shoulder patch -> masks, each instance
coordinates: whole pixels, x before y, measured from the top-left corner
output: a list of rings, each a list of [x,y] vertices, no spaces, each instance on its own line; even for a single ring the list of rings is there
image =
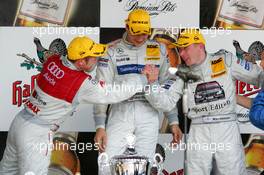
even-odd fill
[[[100,57],[98,60],[97,66],[100,67],[108,67],[108,63],[109,61],[108,57]]]
[[[212,54],[212,55],[214,58],[216,57],[220,57],[218,58],[222,57],[223,58],[225,63],[227,67],[230,67],[232,64],[233,54],[230,52],[224,49],[220,49],[220,50]]]
[[[109,60],[110,59],[103,57],[101,57],[97,60],[100,62],[108,62]]]
[[[160,57],[160,47],[158,43],[154,43],[150,44],[148,43],[146,46],[146,56],[149,57]]]
[[[174,79],[170,79],[166,81],[162,86],[162,88],[166,89],[170,89],[170,88],[175,81]]]
[[[219,58],[211,60],[211,67],[212,73],[211,77],[214,78],[221,76],[225,74],[226,74],[226,72],[225,61],[223,57],[219,57]]]

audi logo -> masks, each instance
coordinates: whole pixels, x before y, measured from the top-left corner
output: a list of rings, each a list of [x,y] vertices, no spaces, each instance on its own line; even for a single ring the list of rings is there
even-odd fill
[[[51,74],[55,76],[57,79],[61,79],[64,75],[64,71],[59,68],[55,63],[56,62],[53,62],[49,63],[49,64],[47,68]]]

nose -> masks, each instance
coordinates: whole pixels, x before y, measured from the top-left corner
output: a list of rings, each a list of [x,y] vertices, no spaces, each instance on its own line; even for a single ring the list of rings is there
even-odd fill
[[[139,39],[137,40],[144,40],[149,36],[145,34],[141,34],[140,35],[139,34],[137,38]]]

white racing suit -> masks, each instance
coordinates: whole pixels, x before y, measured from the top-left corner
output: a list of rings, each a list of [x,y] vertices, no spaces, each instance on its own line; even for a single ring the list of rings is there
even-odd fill
[[[189,82],[187,86],[188,99],[187,104],[189,111],[188,116],[192,121],[187,143],[187,175],[209,175],[213,167],[216,174],[227,175],[227,174],[238,175],[242,175],[246,174],[244,154],[244,150],[241,140],[236,114],[235,79],[255,85],[260,86],[259,82],[263,82],[263,72],[257,65],[235,57],[231,53],[224,50],[221,50],[214,54],[208,54],[205,60],[202,64],[189,67],[185,66],[180,66],[179,71],[186,72],[200,77],[199,81],[193,83]],[[155,92],[154,91],[149,95],[145,96],[155,108],[165,111],[168,111],[173,108],[183,92],[184,83],[182,79],[178,78],[170,88],[166,91],[161,88]]]
[[[38,76],[35,87],[31,96],[25,103],[25,108],[17,114],[11,125],[8,135],[6,147],[2,161],[0,163],[0,175],[24,175],[27,173],[38,175],[47,175],[48,168],[50,161],[50,157],[52,149],[52,137],[63,121],[73,113],[78,104],[83,103],[90,103],[103,104],[119,102],[129,98],[134,95],[137,91],[121,92],[109,92],[108,93],[103,81],[98,81],[82,71],[77,71],[75,67],[66,58],[55,55],[49,58],[45,63],[41,72]],[[125,85],[130,86],[129,82],[133,81],[138,85],[144,86],[143,82],[147,83],[146,77],[130,76],[125,82],[124,80]]]
[[[154,155],[158,137],[159,123],[159,111],[152,107],[145,98],[143,93],[138,93],[128,100],[124,101],[124,102],[111,105],[106,126],[107,139],[106,152],[110,158],[114,156],[123,154],[126,147],[126,136],[129,134],[135,134],[136,140],[135,148],[139,155],[144,155],[152,159]],[[100,60],[97,69],[96,77],[108,83],[112,83],[119,84],[119,81],[126,80],[130,74],[139,75],[146,64],[153,64],[159,68],[159,82],[161,83],[168,79],[169,74],[168,73],[169,63],[166,52],[165,46],[155,41],[147,40],[144,44],[139,47],[136,47],[126,41],[126,32],[121,39],[117,40],[112,43],[108,50],[108,54]],[[104,128],[107,114],[107,105],[95,105],[94,110],[96,128]],[[170,124],[178,124],[177,111],[172,111],[167,114]]]

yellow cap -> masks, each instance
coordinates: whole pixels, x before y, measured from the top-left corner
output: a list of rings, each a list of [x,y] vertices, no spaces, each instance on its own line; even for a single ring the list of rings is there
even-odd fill
[[[203,36],[200,31],[201,30],[195,29],[186,29],[180,33],[178,39],[176,43],[172,43],[176,46],[179,47],[186,47],[192,44],[197,43],[201,43],[205,45],[205,40]]]
[[[96,43],[91,39],[85,36],[83,37],[77,37],[72,40],[69,45],[67,51],[68,49],[68,58],[71,60],[76,60],[84,58],[90,56],[94,57],[98,57],[103,55],[106,53],[107,47],[106,45],[102,44],[98,44]]]
[[[151,29],[150,16],[148,12],[144,10],[140,9],[136,9],[138,10],[134,10],[129,13],[128,18],[126,21],[126,23],[128,26],[129,30],[133,36],[134,35],[146,34],[150,35],[151,33]]]

